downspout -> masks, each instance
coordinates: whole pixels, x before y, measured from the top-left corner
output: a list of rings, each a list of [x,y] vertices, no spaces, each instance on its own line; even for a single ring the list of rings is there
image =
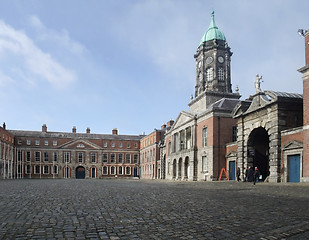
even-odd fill
[[[218,178],[219,180],[220,170],[220,152],[221,154],[220,147],[220,116],[218,116]]]

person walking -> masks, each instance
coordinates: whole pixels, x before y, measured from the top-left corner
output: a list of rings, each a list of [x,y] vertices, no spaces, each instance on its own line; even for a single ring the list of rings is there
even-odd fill
[[[237,177],[237,181],[240,182],[240,169],[241,168],[237,167],[236,175]]]
[[[260,174],[260,172],[258,168],[256,166],[255,169],[253,176],[254,178],[253,179],[253,183],[254,185],[258,182]]]

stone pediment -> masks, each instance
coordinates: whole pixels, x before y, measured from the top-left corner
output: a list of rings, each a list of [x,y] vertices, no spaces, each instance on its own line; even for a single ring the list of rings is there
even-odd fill
[[[298,141],[293,140],[284,145],[282,149],[285,151],[288,150],[303,148],[303,143],[302,143]]]
[[[226,158],[237,157],[237,152],[233,151],[230,151],[226,156]]]
[[[101,149],[101,147],[93,143],[86,140],[78,139],[79,140],[74,140],[64,144],[59,147],[61,149],[89,149],[97,149],[95,150]]]
[[[194,118],[194,114],[184,111],[182,111],[179,115],[175,121],[171,130],[178,128],[187,123],[193,120]]]

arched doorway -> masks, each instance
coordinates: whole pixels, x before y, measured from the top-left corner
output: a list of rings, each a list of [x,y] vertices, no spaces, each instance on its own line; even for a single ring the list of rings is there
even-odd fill
[[[134,168],[133,176],[136,177],[140,176],[138,174],[138,169],[139,168],[135,167]]]
[[[172,168],[173,166],[173,177],[175,180],[176,176],[176,159],[174,159],[173,164]]]
[[[189,168],[189,157],[187,157],[185,158],[184,169],[184,178],[186,178],[187,179],[189,175],[189,170],[188,172]]]
[[[178,179],[181,179],[182,175],[182,158],[179,159],[178,168]]]
[[[76,179],[85,179],[85,168],[82,166],[80,166],[76,168]]]
[[[97,168],[93,167],[91,169],[91,178],[96,178],[96,169]]]
[[[262,176],[262,181],[264,181],[269,174],[269,137],[267,132],[264,128],[260,127],[255,129],[250,133],[248,141],[248,165],[254,167],[258,167],[259,171]]]

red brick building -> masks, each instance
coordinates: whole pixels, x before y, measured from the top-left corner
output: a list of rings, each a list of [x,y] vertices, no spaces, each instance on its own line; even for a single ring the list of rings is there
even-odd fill
[[[95,134],[91,133],[89,128],[86,129],[86,133],[77,133],[74,126],[71,133],[65,132],[53,132],[47,131],[47,126],[44,124],[41,132],[35,131],[5,130],[1,129],[4,132],[6,141],[2,143],[1,150],[5,145],[5,149],[9,148],[11,153],[7,154],[4,149],[1,154],[6,156],[3,161],[10,159],[14,167],[10,176],[14,178],[116,178],[125,178],[138,176],[139,162],[139,153],[141,136],[136,135],[118,135],[117,129],[113,129],[112,134]],[[5,169],[3,177],[8,179]],[[6,140],[13,141],[10,145]]]

